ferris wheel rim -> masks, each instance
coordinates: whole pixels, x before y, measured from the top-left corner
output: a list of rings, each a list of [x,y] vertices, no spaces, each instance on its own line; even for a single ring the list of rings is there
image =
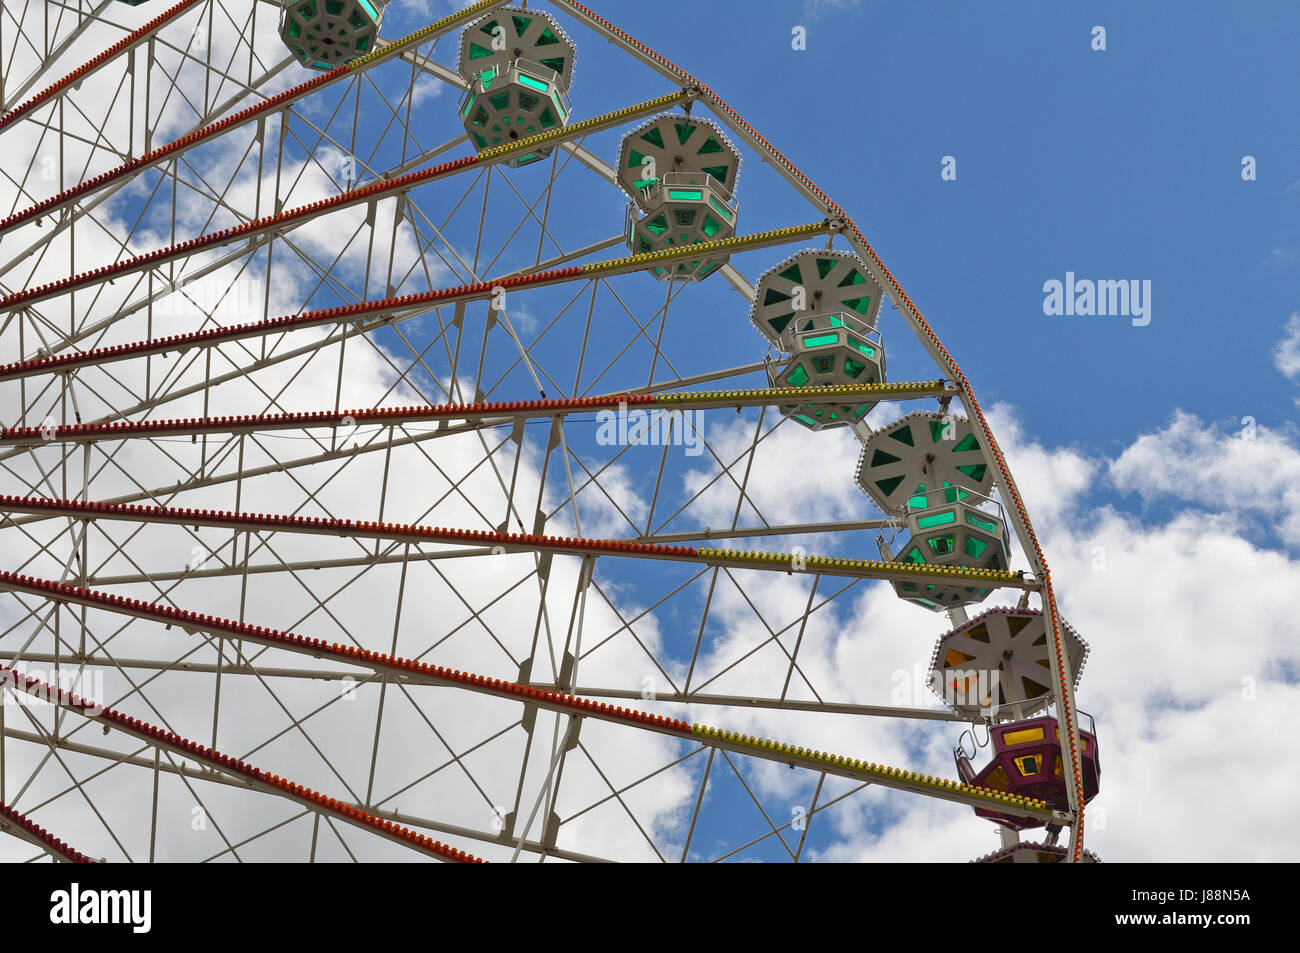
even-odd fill
[[[862,258],[870,268],[874,265],[884,279],[881,286],[893,289],[897,307],[900,301],[915,320],[932,338],[943,360],[935,363],[952,371],[958,397],[972,409],[971,417],[986,435],[993,462],[1000,472],[1014,504],[1023,517],[1025,533],[1035,548],[1024,547],[1026,557],[1035,567],[1035,578],[1041,580],[1044,598],[1044,611],[1053,626],[1057,625],[1055,602],[1045,561],[1041,557],[1031,525],[1004,459],[979,408],[969,382],[908,298],[851,220],[809,180],[754,131],[709,88],[662,57],[640,44],[573,0],[556,0],[557,4],[582,19],[595,23],[600,31],[629,41],[629,52],[634,52],[650,65],[662,72],[666,70],[689,84],[683,88],[697,99],[703,100],[722,121],[727,122],[726,116],[730,115],[739,128],[746,131],[749,144],[778,162],[788,173],[786,177],[804,184],[799,187],[809,197],[824,200],[828,222],[854,246],[860,245],[868,254]],[[1071,684],[1067,681],[1063,703],[1058,706],[1072,744],[1076,736],[1077,727],[1072,720]],[[1075,837],[1078,843],[1075,853],[1082,849],[1082,803],[1076,807]],[[187,9],[196,0],[176,5]],[[387,46],[376,49],[376,54],[385,51]],[[492,3],[493,10],[502,4]]]

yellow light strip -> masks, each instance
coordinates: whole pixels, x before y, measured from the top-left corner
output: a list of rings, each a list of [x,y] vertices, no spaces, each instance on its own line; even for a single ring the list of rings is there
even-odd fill
[[[988,583],[1025,588],[1037,588],[1037,584],[1025,581],[1023,572],[936,566],[863,559],[770,553],[740,550],[698,549],[697,554],[700,559],[738,562],[789,570],[797,559],[801,564],[803,571],[824,570],[846,570],[889,579],[908,579],[918,576],[933,580],[973,583]]]
[[[645,253],[585,265],[580,268],[585,275],[592,275],[615,271],[637,269],[661,262],[682,259],[699,259],[713,256],[718,253],[727,253],[828,233],[832,227],[828,221],[770,230],[757,233]]]
[[[748,736],[703,725],[694,724],[691,730],[694,736],[740,748],[747,748],[777,756],[781,759],[806,762],[808,766],[826,765],[869,780],[895,786],[903,784],[961,796],[987,803],[989,807],[1012,807],[1039,817],[1052,818],[1052,810],[1046,802],[1036,799],[1006,794],[989,789],[822,752],[800,748],[780,742]]]
[[[657,394],[657,402],[691,403],[725,401],[729,399],[770,400],[774,402],[793,402],[836,401],[840,398],[869,397],[880,400],[898,396],[959,394],[958,389],[946,386],[941,379],[933,381],[814,386],[805,388],[783,388],[669,392]]]
[[[694,93],[682,90],[572,124],[557,127],[526,138],[481,150],[478,154],[479,160],[494,160],[513,153],[530,151],[554,141],[591,133],[607,127],[621,124],[644,115],[657,113],[695,97]]]

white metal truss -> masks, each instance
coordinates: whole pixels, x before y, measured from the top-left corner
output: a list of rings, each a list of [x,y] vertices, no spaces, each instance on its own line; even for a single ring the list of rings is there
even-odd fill
[[[887,397],[945,409],[956,396],[986,447],[995,445],[974,399],[919,315],[836,208],[702,85],[570,0],[551,5],[585,57],[572,92],[578,116],[597,53],[624,62],[635,95],[597,123],[560,132],[546,161],[515,171],[489,155],[474,163],[454,104],[465,82],[453,66],[459,32],[504,5],[481,1],[405,41],[388,37],[350,71],[308,74],[280,43],[272,0],[197,1],[145,33],[136,28],[166,10],[101,2],[7,5],[0,17],[0,114],[53,85],[55,91],[4,126],[0,263],[0,495],[61,502],[56,511],[0,500],[0,667],[22,669],[158,729],[289,780],[272,782],[59,699],[35,705],[13,684],[0,689],[0,799],[91,855],[112,860],[376,860],[430,855],[423,834],[489,860],[806,860],[811,833],[879,787],[977,805],[980,795],[735,737],[674,729],[623,713],[622,706],[670,720],[775,725],[797,746],[845,724],[922,725],[963,719],[924,696],[903,704],[841,692],[810,658],[863,600],[880,569],[803,560],[804,549],[850,560],[891,521],[874,513],[789,520],[769,510],[759,459],[795,431],[766,389],[764,346],[746,322],[754,279],[798,242],[856,252],[940,369],[914,368],[915,388]],[[709,283],[651,282],[641,261],[583,268],[624,256],[617,142],[664,95],[718,123],[811,203],[810,230],[790,237],[743,200],[739,235],[756,234]],[[1006,507],[1030,571],[1004,584],[1015,597],[1039,595],[1050,631],[1056,612],[1028,519]],[[625,395],[661,443],[601,442],[600,395]],[[1068,657],[1054,698],[1069,744],[1078,745]],[[324,641],[321,651],[228,626],[221,620]],[[254,526],[230,513],[311,518],[311,532],[272,521]],[[394,531],[409,524],[475,534],[455,541]],[[189,519],[140,515],[131,505],[206,511]],[[784,763],[799,772],[782,801],[769,771]],[[789,565],[753,561],[765,547],[791,548]],[[809,487],[854,480],[812,465]],[[77,83],[56,81],[116,44]],[[1070,810],[1051,819],[1082,834],[1072,788]],[[726,392],[671,404],[667,395],[707,388]],[[827,437],[799,431],[809,454]]]

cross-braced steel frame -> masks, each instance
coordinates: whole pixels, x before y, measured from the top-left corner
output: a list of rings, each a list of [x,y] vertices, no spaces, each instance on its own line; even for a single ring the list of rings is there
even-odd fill
[[[638,97],[549,134],[550,157],[523,175],[506,167],[510,149],[473,155],[450,102],[466,85],[448,62],[459,31],[503,4],[481,1],[331,73],[305,75],[277,38],[278,3],[192,0],[140,14],[114,2],[6,5],[0,15],[0,140],[7,207],[0,208],[0,394],[5,613],[1,618],[0,805],[42,821],[93,856],[116,860],[369,859],[388,857],[723,860],[766,849],[799,862],[819,820],[879,787],[1036,816],[1072,831],[1072,856],[1082,851],[1081,789],[1071,784],[1069,812],[994,800],[983,790],[693,724],[693,715],[744,727],[758,715],[806,745],[837,718],[913,725],[961,718],[920,698],[907,706],[832,694],[807,657],[835,618],[898,568],[863,560],[757,556],[757,547],[819,539],[844,552],[891,521],[860,516],[787,522],[765,515],[760,456],[796,427],[777,411],[783,396],[755,385],[766,365],[757,335],[704,366],[679,330],[700,321],[701,283],[649,281],[647,256],[625,256],[610,137],[669,107],[709,115],[812,205],[808,221],[759,222],[721,249],[735,256],[711,282],[710,310],[725,287],[740,328],[761,262],[809,240],[854,250],[938,367],[875,398],[964,408],[980,434],[1029,571],[989,579],[1014,597],[1039,598],[1053,632],[1059,624],[1049,575],[1014,483],[965,376],[848,217],[705,85],[572,0],[551,5],[577,36],[640,65]],[[666,422],[662,447],[592,441],[598,413],[631,407]],[[1079,747],[1068,658],[1053,648],[1055,706],[1070,755]],[[799,769],[802,807],[793,820],[772,804],[770,764]],[[62,861],[70,853],[2,818],[0,826]],[[709,806],[721,797],[754,823],[720,822]],[[700,450],[688,481],[678,457],[684,440]],[[767,585],[797,585],[797,600],[765,599]],[[13,668],[45,672],[51,691],[24,681]],[[728,427],[704,429],[687,411],[707,411]]]

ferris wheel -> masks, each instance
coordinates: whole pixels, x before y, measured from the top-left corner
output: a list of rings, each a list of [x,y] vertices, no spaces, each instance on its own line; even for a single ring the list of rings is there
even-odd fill
[[[967,377],[851,218],[704,83],[578,2],[476,3],[401,35],[401,0],[101,2],[0,12],[0,142],[7,159],[0,223],[0,548],[0,832],[5,860],[810,860],[840,837],[835,814],[865,797],[928,798],[997,827],[996,862],[1085,861],[1083,811],[1100,784],[1097,731],[1073,699],[1088,648],[1063,618],[1025,505]],[[836,638],[877,639],[857,614],[883,592],[921,626],[943,619],[922,698],[863,697],[828,661]],[[943,732],[956,747],[949,776],[921,773],[859,746],[880,725]],[[822,499],[850,487],[854,512]],[[834,469],[848,440],[858,465]]]

